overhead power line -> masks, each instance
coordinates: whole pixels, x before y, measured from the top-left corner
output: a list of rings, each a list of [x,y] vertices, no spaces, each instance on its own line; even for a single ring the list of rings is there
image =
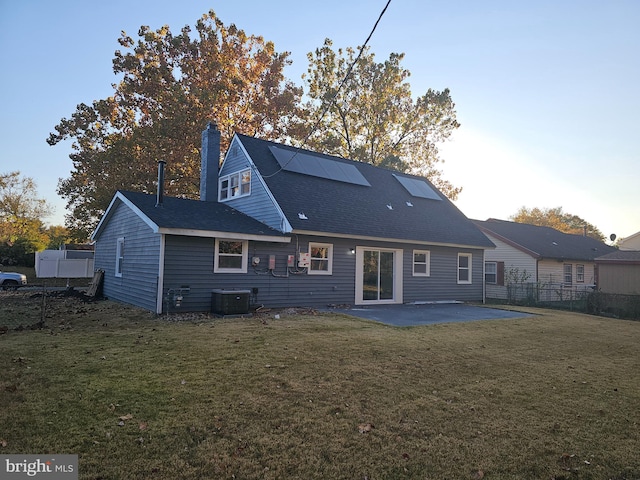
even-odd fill
[[[326,105],[317,121],[316,122],[305,137],[300,147],[296,147],[296,151],[287,162],[283,165],[275,172],[269,175],[263,175],[263,178],[269,178],[274,176],[284,170],[289,163],[296,157],[298,153],[317,129],[325,115],[334,104],[338,94],[348,79],[353,69],[361,57],[367,45],[391,2],[391,0],[388,0],[378,17],[372,29],[364,42],[360,48],[357,56],[348,68],[346,73],[331,99]]]

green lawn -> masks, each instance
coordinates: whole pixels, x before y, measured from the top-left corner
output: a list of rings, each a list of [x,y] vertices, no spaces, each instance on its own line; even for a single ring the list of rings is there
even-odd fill
[[[395,328],[338,315],[267,315],[246,319],[215,319],[194,315],[185,320],[157,319],[150,314],[106,301],[87,304],[68,298],[48,301],[47,329],[6,332],[0,339],[0,454],[70,453],[80,456],[80,479],[309,479],[640,479],[640,323],[543,310],[528,310],[539,315],[530,318],[404,328]],[[8,300],[0,308],[14,308]]]

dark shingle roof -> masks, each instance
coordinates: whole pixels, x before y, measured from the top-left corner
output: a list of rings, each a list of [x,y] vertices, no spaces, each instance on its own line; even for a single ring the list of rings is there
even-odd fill
[[[596,262],[609,263],[627,263],[640,264],[640,251],[620,250],[616,250],[608,254],[596,258]]]
[[[538,258],[565,260],[587,260],[592,261],[596,258],[614,250],[615,249],[595,239],[581,235],[574,235],[561,232],[552,228],[493,219],[485,221],[473,220],[479,227],[500,239],[518,248],[528,250],[531,255]]]
[[[173,229],[186,229],[204,231],[214,231],[239,233],[253,235],[284,236],[282,233],[224,204],[216,202],[209,202],[171,197],[164,197],[162,206],[156,207],[156,196],[137,192],[121,191],[120,193],[136,206],[147,217],[160,228]]]
[[[493,248],[494,246],[481,231],[458,210],[446,197],[430,184],[441,200],[413,197],[392,174],[396,172],[367,164],[302,150],[303,152],[355,166],[371,186],[358,185],[282,170],[268,147],[275,146],[295,152],[295,148],[238,134],[238,136],[294,230],[411,241]],[[299,218],[299,214],[304,214],[306,219]]]

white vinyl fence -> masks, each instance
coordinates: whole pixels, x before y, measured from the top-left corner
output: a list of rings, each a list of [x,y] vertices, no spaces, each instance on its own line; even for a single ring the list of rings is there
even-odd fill
[[[57,250],[45,250],[41,252],[36,252],[35,264],[36,276],[39,278],[92,278],[94,274],[94,263],[93,252],[89,251]]]

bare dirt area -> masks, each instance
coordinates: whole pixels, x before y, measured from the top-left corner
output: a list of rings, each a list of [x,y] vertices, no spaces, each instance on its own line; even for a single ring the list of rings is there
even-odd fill
[[[71,325],[88,327],[103,322],[115,323],[126,321],[152,320],[197,322],[216,319],[214,315],[204,312],[184,312],[158,316],[148,311],[101,298],[95,298],[87,296],[84,289],[74,288],[63,289],[59,288],[53,289],[22,289],[15,291],[0,291],[0,334],[13,330],[17,331],[47,328],[67,328]],[[316,315],[318,311],[308,308],[288,308],[280,309],[262,308],[252,313],[252,317],[266,324],[271,319],[296,315]]]
[[[28,329],[57,328],[80,322],[87,325],[105,320],[114,321],[137,318],[154,317],[148,312],[115,302],[87,297],[82,290],[71,288],[59,290],[22,289],[15,291],[0,291],[0,333],[5,333],[12,330],[17,331]]]

